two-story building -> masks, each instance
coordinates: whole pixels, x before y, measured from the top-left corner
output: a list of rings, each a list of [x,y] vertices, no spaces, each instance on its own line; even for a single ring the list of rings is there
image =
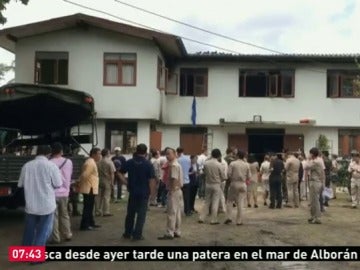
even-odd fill
[[[199,153],[201,149],[218,147],[222,150],[229,146],[236,146],[253,153],[276,152],[286,148],[293,150],[303,148],[307,151],[316,144],[320,133],[328,138],[331,152],[347,155],[354,148],[360,150],[360,112],[359,105],[360,89],[356,79],[359,73],[356,64],[356,55],[230,55],[214,53],[188,54],[181,39],[173,35],[149,30],[82,14],[73,15],[6,29],[0,31],[0,46],[16,54],[15,82],[37,83],[63,86],[88,92],[94,97],[98,121],[99,146],[111,148],[119,146],[129,154],[140,141],[157,148],[183,146],[188,153]],[[196,110],[196,125],[192,124],[191,116]]]

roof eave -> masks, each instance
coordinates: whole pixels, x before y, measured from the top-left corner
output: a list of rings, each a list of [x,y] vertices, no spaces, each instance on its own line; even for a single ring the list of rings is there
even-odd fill
[[[158,46],[162,46],[162,49],[166,49],[166,43],[172,43],[171,48],[166,50],[167,54],[173,57],[181,57],[186,55],[186,50],[182,40],[178,37],[170,34],[159,32],[122,23],[116,22],[101,18],[78,13],[71,15],[52,19],[18,26],[0,30],[0,46],[7,50],[15,53],[16,41],[18,39],[60,30],[79,25],[79,23],[84,24],[84,23],[94,27],[97,27],[111,31],[140,38],[156,40],[158,41]]]
[[[16,43],[15,41],[10,39],[8,36],[4,35],[5,36],[0,36],[0,47],[1,47],[6,50],[12,53],[15,53],[15,47]]]

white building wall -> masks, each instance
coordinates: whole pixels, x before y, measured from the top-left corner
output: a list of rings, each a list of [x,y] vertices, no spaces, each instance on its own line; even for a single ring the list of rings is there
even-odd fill
[[[304,135],[304,148],[307,154],[311,148],[316,146],[316,143],[320,134],[324,135],[328,138],[329,142],[330,148],[329,152],[332,153],[338,154],[338,129],[336,128],[316,128],[312,129],[309,129]]]
[[[150,122],[148,121],[138,121],[137,130],[137,144],[143,143],[146,144],[149,148],[150,140]]]
[[[162,149],[164,149],[166,147],[171,147],[176,149],[176,148],[180,146],[180,127],[178,126],[160,126],[159,125],[158,130],[162,132]]]
[[[329,127],[329,126],[356,127],[360,125],[360,108],[358,105],[358,99],[345,98],[335,99],[326,97],[327,87],[327,69],[322,66],[314,66],[308,67],[292,65],[296,68],[295,75],[295,98],[276,98],[266,97],[262,98],[244,97],[239,97],[239,72],[240,68],[259,68],[263,69],[275,67],[257,64],[253,65],[227,63],[206,63],[192,64],[181,63],[176,70],[178,74],[180,71],[180,67],[195,67],[208,68],[208,97],[197,97],[197,123],[200,125],[215,125],[219,124],[219,119],[224,118],[226,122],[241,122],[252,121],[254,115],[261,115],[263,121],[274,121],[284,125],[291,125],[299,123],[299,119],[308,118],[316,119],[316,126]],[[167,104],[165,113],[167,116],[165,121],[170,124],[191,124],[191,106],[193,97],[181,97],[178,95],[167,95],[166,100]],[[278,68],[287,67],[287,64],[279,64]],[[329,68],[333,67],[329,64]]]
[[[69,83],[66,87],[72,88],[90,93],[95,98],[95,107],[98,114],[98,118],[125,119],[159,119],[160,107],[160,93],[157,87],[157,58],[162,55],[154,42],[147,40],[116,34],[112,32],[90,27],[89,30],[71,29],[20,39],[16,45],[16,82],[29,83],[34,83],[35,51],[65,51],[69,53]],[[103,86],[103,75],[104,71],[103,62],[103,57],[105,52],[124,53],[137,53],[137,61],[136,86]]]

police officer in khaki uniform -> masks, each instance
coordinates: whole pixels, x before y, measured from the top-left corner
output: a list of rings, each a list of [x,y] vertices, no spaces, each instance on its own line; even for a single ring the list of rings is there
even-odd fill
[[[211,204],[211,220],[210,224],[214,225],[219,223],[217,219],[219,204],[222,194],[221,184],[226,178],[224,169],[222,165],[219,161],[221,158],[221,151],[218,149],[214,149],[211,154],[211,158],[205,162],[204,167],[205,179],[206,183],[205,196],[205,204],[200,214],[199,223],[204,223],[205,218],[209,212],[209,208]]]
[[[107,217],[112,215],[110,212],[110,204],[112,187],[114,186],[114,177],[116,171],[115,166],[110,157],[110,149],[104,149],[101,151],[102,159],[97,163],[99,178],[99,191],[98,196],[95,197],[95,212],[97,216],[102,216]]]
[[[310,156],[304,168],[309,171],[309,182],[310,204],[310,211],[311,217],[307,220],[311,224],[322,224],[320,219],[321,215],[320,202],[321,191],[323,187],[325,179],[324,164],[322,160],[319,156],[319,150],[315,147],[310,150]]]
[[[290,153],[287,158],[285,164],[286,177],[287,185],[288,197],[288,201],[286,205],[286,207],[293,207],[298,208],[299,206],[299,192],[298,188],[299,178],[300,160],[295,157],[294,154]]]
[[[169,177],[168,181],[167,212],[167,230],[164,236],[157,238],[160,240],[170,240],[181,237],[181,215],[183,211],[184,205],[182,188],[183,186],[183,174],[181,165],[178,162],[176,158],[176,153],[175,149],[167,148],[166,153],[167,160],[169,161]]]
[[[228,193],[227,198],[228,198],[227,203],[227,218],[224,224],[228,224],[232,223],[232,214],[233,202],[235,201],[237,207],[237,211],[236,224],[238,225],[242,225],[243,219],[243,214],[244,200],[246,197],[247,192],[246,180],[251,178],[250,168],[248,163],[244,161],[245,153],[241,151],[238,151],[237,155],[239,159],[230,163],[228,170],[228,177],[230,184]]]

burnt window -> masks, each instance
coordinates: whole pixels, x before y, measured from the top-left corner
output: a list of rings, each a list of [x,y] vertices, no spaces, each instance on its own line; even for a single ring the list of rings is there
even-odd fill
[[[239,96],[242,97],[294,97],[294,71],[292,70],[241,70],[239,78]]]
[[[182,68],[180,71],[180,96],[192,96],[203,97],[207,96],[208,88],[208,70],[204,68]]]
[[[166,90],[167,88],[168,71],[164,64],[163,60],[159,57],[158,56],[157,67],[157,88],[160,90]]]
[[[35,57],[35,83],[47,84],[62,85],[68,85],[68,52],[36,52]]]
[[[334,98],[360,98],[360,75],[359,71],[345,70],[332,70],[327,72],[327,97]]]

